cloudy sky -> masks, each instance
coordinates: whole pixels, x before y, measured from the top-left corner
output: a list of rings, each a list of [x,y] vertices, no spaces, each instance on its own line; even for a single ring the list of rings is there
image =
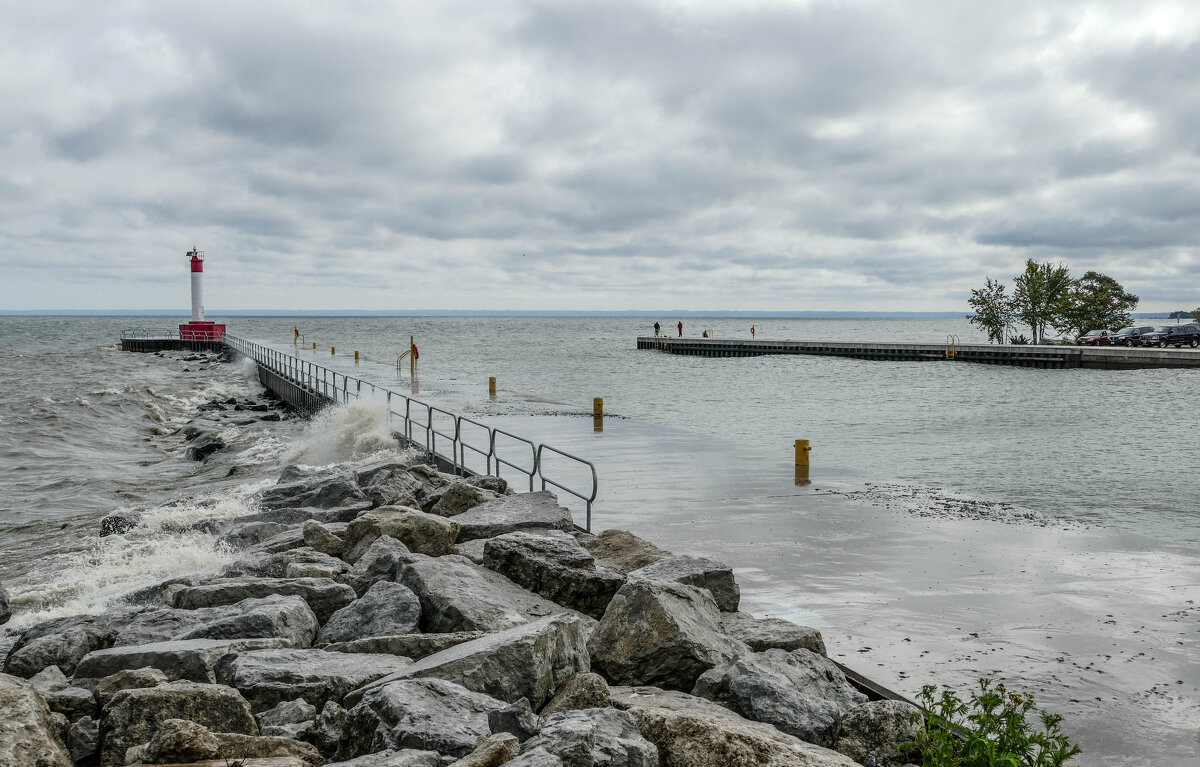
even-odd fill
[[[986,275],[1011,280],[1027,258],[1066,261],[1076,277],[1093,268],[1119,279],[1152,311],[1200,306],[1200,6],[1194,2],[747,1],[705,2],[442,0],[435,2],[76,2],[0,0],[0,309],[189,307],[186,253],[194,244],[207,253],[206,306],[230,309],[642,309],[958,311]]]

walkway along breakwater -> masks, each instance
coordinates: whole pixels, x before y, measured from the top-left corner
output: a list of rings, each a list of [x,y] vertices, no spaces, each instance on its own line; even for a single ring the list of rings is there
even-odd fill
[[[739,612],[741,591],[730,568],[712,559],[675,555],[623,530],[585,533],[551,492],[518,492],[497,476],[464,477],[428,466],[424,449],[398,447],[391,456],[320,466],[280,465],[276,482],[256,491],[251,514],[192,523],[217,535],[237,556],[214,575],[180,575],[130,594],[101,613],[60,617],[24,628],[5,658],[0,686],[0,764],[42,764],[215,763],[246,758],[245,767],[307,767],[329,763],[538,767],[595,761],[649,767],[724,767],[729,764],[851,767],[857,763],[904,764],[896,743],[912,734],[910,703],[871,699],[827,657],[822,632],[776,618],[758,618]],[[267,403],[238,402],[242,409],[206,402],[176,437],[182,442],[198,430],[219,431]],[[141,524],[126,514],[101,528],[116,536]],[[212,461],[221,447],[194,460]]]
[[[1121,347],[1094,347],[1058,345],[1030,345],[960,344],[953,340],[942,344],[914,343],[721,339],[707,338],[659,338],[637,337],[637,349],[704,357],[747,357],[769,355],[809,355],[836,356],[870,360],[971,362],[985,364],[1043,368],[1130,369],[1155,368],[1200,368],[1200,350]]]

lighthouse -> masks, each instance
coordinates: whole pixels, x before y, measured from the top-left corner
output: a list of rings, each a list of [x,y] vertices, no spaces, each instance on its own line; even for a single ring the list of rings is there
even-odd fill
[[[220,341],[225,333],[225,325],[206,321],[204,317],[203,294],[203,275],[204,253],[194,248],[185,255],[189,260],[191,276],[191,321],[179,326],[181,340]]]

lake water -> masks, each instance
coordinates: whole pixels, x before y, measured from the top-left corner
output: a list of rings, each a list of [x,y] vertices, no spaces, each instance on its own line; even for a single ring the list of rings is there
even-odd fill
[[[347,366],[354,349],[363,353],[363,375],[400,388],[391,366],[412,335],[420,348],[420,399],[481,419],[510,424],[597,461],[601,490],[595,508],[596,527],[624,526],[674,550],[718,555],[737,567],[747,606],[820,625],[839,658],[909,694],[928,681],[964,686],[978,673],[998,672],[1026,684],[1073,723],[1094,764],[1180,764],[1200,746],[1200,646],[1196,554],[1200,546],[1200,453],[1194,397],[1200,370],[1042,370],[937,362],[883,362],[804,356],[710,359],[637,351],[633,339],[651,333],[652,318],[320,318],[227,318],[230,332],[251,340],[290,342],[294,325],[321,349],[308,357]],[[326,416],[318,425],[291,419],[230,432],[228,456],[205,465],[187,461],[175,429],[194,415],[196,404],[258,390],[244,365],[200,367],[181,358],[121,353],[115,344],[123,328],[173,325],[162,318],[0,317],[0,477],[0,580],[16,597],[15,629],[43,617],[97,609],[130,589],[182,572],[214,572],[231,556],[203,534],[175,532],[196,519],[247,514],[245,499],[275,476],[282,462],[330,463],[383,447],[387,429],[366,414]],[[687,336],[710,328],[715,337],[783,338],[943,343],[953,333],[964,343],[984,341],[963,319],[793,320],[685,319]],[[148,512],[150,524],[137,534],[96,539],[99,518],[119,508]],[[813,443],[811,486],[790,482],[792,442],[800,437]],[[590,420],[550,417],[574,409],[589,411],[595,396],[615,418],[602,434],[591,433]],[[487,397],[488,376],[499,378],[500,396]],[[1098,688],[1092,669],[1111,661]],[[234,461],[245,470],[236,478],[223,477]]]

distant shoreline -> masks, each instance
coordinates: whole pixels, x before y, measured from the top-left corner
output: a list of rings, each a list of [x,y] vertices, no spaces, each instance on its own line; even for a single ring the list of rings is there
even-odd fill
[[[212,317],[492,317],[626,318],[657,318],[661,317],[775,319],[891,319],[954,318],[967,316],[964,311],[940,312],[808,311],[768,311],[760,312],[738,311],[672,310],[582,311],[526,310],[304,310],[212,310],[205,312]],[[178,317],[185,322],[188,315],[180,310],[109,310],[91,309],[77,310],[55,309],[19,310],[0,309],[0,316],[117,316],[140,317]],[[1134,318],[1167,318],[1168,312],[1133,313]]]

